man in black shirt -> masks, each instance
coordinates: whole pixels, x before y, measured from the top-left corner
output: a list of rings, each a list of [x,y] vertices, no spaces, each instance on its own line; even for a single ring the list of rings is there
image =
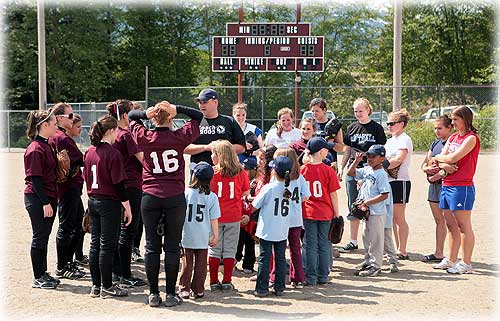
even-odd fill
[[[241,128],[233,118],[218,113],[218,95],[216,91],[212,89],[203,89],[195,99],[198,103],[200,111],[204,114],[200,127],[200,135],[198,139],[186,147],[184,153],[191,155],[191,162],[196,163],[203,161],[213,165],[211,157],[211,152],[210,143],[220,139],[228,140],[233,146],[234,150],[237,154],[245,152],[245,137]]]

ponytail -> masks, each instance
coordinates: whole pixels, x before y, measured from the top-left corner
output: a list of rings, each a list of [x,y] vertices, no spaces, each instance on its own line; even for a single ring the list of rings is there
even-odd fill
[[[285,182],[285,189],[283,195],[284,198],[286,199],[290,199],[291,195],[292,195],[289,189],[287,188],[290,184],[290,171],[287,170],[285,173],[285,178],[284,176]]]
[[[26,132],[27,137],[31,140],[34,140],[38,133],[38,131],[40,127],[44,122],[48,122],[53,116],[53,111],[54,110],[51,109],[47,110],[43,110],[39,111],[35,110],[31,111],[28,115],[28,123],[27,127]]]
[[[108,130],[117,128],[117,120],[109,114],[104,116],[100,117],[97,121],[93,123],[90,129],[89,134],[91,145],[96,146],[100,143],[102,139]]]
[[[127,113],[131,110],[133,105],[130,101],[123,99],[119,99],[114,102],[110,103],[106,106],[106,109],[111,116],[115,118],[119,121],[124,113]]]

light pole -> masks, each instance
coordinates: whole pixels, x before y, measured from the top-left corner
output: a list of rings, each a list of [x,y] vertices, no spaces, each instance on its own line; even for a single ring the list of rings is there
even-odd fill
[[[401,54],[402,32],[402,0],[394,0],[394,33],[393,56],[393,111],[401,110]]]
[[[38,63],[39,97],[39,110],[42,110],[46,108],[47,101],[46,86],[46,66],[45,43],[45,27],[44,4],[44,0],[37,0],[37,16],[38,38]]]

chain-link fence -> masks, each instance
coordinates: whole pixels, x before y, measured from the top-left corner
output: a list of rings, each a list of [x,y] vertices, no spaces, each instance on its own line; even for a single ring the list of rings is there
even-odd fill
[[[425,150],[434,138],[433,122],[438,116],[448,112],[456,105],[469,105],[475,112],[474,125],[479,128],[483,150],[497,150],[498,86],[405,86],[401,88],[402,108],[406,108],[412,117],[407,131],[413,139],[416,150]],[[321,97],[327,100],[328,106],[342,122],[344,129],[354,121],[352,105],[356,98],[365,97],[370,101],[375,112],[372,118],[385,127],[386,116],[392,111],[392,86],[332,86],[328,87],[301,87],[299,96],[300,118],[307,109],[311,99]],[[243,87],[243,100],[248,106],[247,121],[261,128],[265,133],[276,121],[276,115],[279,108],[288,107],[293,110],[294,102],[294,87],[253,87]],[[189,106],[196,106],[194,99],[204,87],[149,87],[146,101],[138,102],[145,106],[150,106],[162,100],[167,100],[173,103]],[[2,115],[7,125],[1,132],[2,136],[1,147],[26,147],[29,142],[25,136],[27,111],[3,111]],[[106,103],[71,103],[74,112],[83,115],[82,134],[76,141],[83,147],[89,145],[88,134],[89,127],[97,118],[106,113],[105,109]],[[221,114],[231,115],[233,105],[237,102],[238,88],[234,86],[212,86],[219,93],[219,110]]]

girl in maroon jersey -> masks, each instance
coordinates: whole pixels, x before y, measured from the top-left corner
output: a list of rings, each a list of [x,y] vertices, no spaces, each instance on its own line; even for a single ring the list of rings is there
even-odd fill
[[[56,184],[56,161],[54,153],[51,147],[48,143],[48,138],[54,136],[56,132],[56,120],[52,113],[47,111],[30,111],[28,118],[28,127],[26,133],[28,137],[32,141],[25,151],[24,157],[25,179],[24,202],[30,218],[33,233],[30,253],[34,277],[32,288],[55,289],[60,281],[47,274],[47,246],[53,223],[57,205]]]
[[[111,116],[117,119],[118,124],[116,141],[112,146],[120,152],[124,160],[124,166],[127,178],[124,182],[132,212],[132,221],[130,225],[126,226],[122,224],[119,237],[118,246],[113,263],[113,272],[119,279],[120,284],[127,286],[142,286],[146,285],[145,281],[131,274],[131,261],[133,242],[137,233],[139,218],[141,214],[142,184],[142,167],[143,153],[134,140],[129,130],[129,124],[128,113],[132,108],[132,103],[127,100],[118,100],[115,102],[108,104],[106,108]]]
[[[57,121],[57,126],[56,135],[50,138],[49,142],[56,152],[67,151],[70,161],[70,169],[65,180],[57,183],[58,211],[59,226],[56,238],[57,258],[57,265],[56,276],[60,278],[77,279],[84,276],[85,272],[81,271],[73,261],[73,256],[79,243],[82,229],[81,224],[83,213],[82,211],[83,205],[81,198],[83,186],[83,180],[80,169],[83,164],[83,155],[72,138],[69,133],[73,125],[73,115],[72,107],[65,103],[57,103],[52,109]]]
[[[112,266],[117,244],[123,205],[125,225],[129,225],[132,219],[130,206],[124,183],[127,177],[123,165],[123,159],[119,151],[111,146],[115,141],[117,134],[117,121],[112,116],[106,115],[93,124],[90,130],[89,135],[92,146],[87,151],[85,155],[83,176],[87,185],[88,205],[91,233],[90,256],[90,269],[92,280],[91,298],[99,296],[103,298],[112,297],[120,297],[128,295],[128,291],[123,289],[112,283]]]
[[[89,264],[88,256],[83,254],[83,249],[84,237],[86,233],[80,229],[77,235],[77,243],[74,256],[74,262],[81,266],[85,266]],[[80,137],[82,129],[82,119],[79,114],[73,113],[73,124],[71,128],[68,132],[69,136],[72,137],[75,142],[78,137]],[[78,221],[76,222],[80,222],[83,218],[84,210],[83,204],[84,203],[80,202],[79,206]],[[78,225],[81,226],[81,224]]]
[[[163,101],[150,108],[145,112],[138,110],[129,112],[130,128],[132,135],[144,153],[143,168],[143,195],[141,205],[142,217],[145,229],[146,241],[145,266],[150,289],[148,300],[149,306],[158,307],[162,301],[159,293],[158,282],[160,267],[160,256],[163,247],[165,254],[166,294],[165,305],[169,307],[181,304],[182,300],[176,293],[175,287],[179,268],[180,246],[186,209],[186,202],[184,194],[185,184],[185,164],[183,154],[185,147],[192,143],[200,135],[199,125],[203,117],[201,112],[192,108],[173,105]],[[173,119],[177,113],[182,113],[191,118],[183,127],[177,130],[172,130]],[[147,130],[139,119],[151,119],[156,126],[155,130]]]

